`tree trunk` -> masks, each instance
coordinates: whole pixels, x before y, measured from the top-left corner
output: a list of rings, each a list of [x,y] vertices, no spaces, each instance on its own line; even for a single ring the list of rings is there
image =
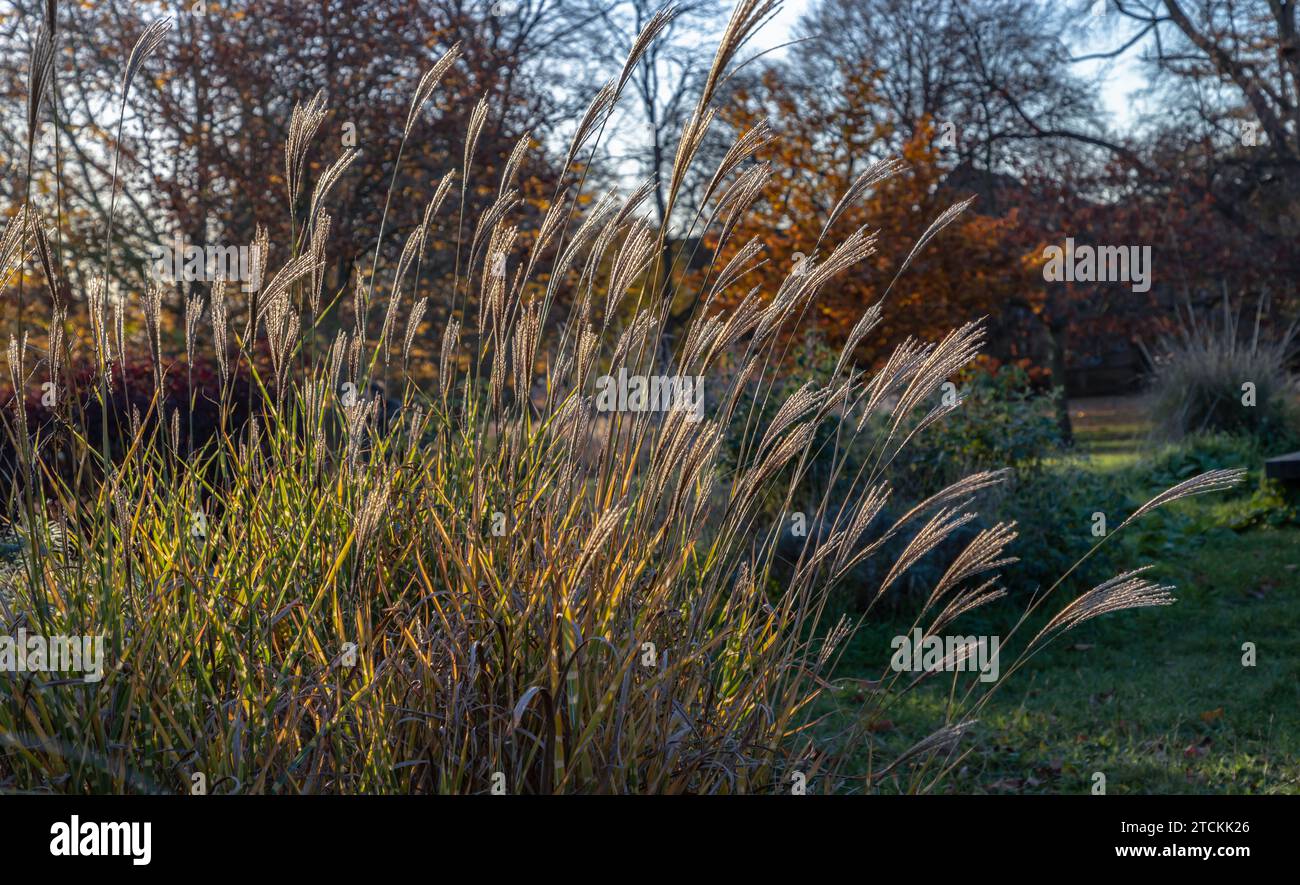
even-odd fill
[[[1060,394],[1056,401],[1056,419],[1063,439],[1067,445],[1072,446],[1074,442],[1067,392],[1066,345],[1066,335],[1067,325],[1063,320],[1053,319],[1044,322],[1045,339],[1048,346],[1048,364],[1052,377],[1053,385],[1060,388]]]

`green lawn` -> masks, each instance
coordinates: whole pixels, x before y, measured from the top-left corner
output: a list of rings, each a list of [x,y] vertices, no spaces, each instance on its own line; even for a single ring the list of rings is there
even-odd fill
[[[968,755],[946,786],[957,792],[1086,792],[1094,772],[1104,772],[1109,793],[1246,792],[1300,792],[1300,529],[1254,531],[1237,537],[1234,544],[1207,546],[1183,562],[1161,563],[1160,578],[1177,582],[1179,602],[1168,608],[1111,614],[1082,626],[1018,671],[983,709]],[[950,685],[943,683],[922,687],[885,714],[885,731],[896,731],[899,745],[923,738],[941,716]],[[840,667],[844,674],[879,676],[890,634],[906,628],[879,626],[861,633]],[[1254,642],[1258,659],[1254,667],[1242,666],[1242,643]],[[998,629],[987,620],[968,624],[962,633]]]
[[[1072,401],[1070,407],[1072,428],[1076,445],[1089,454],[1089,466],[1093,469],[1116,470],[1132,466],[1137,462],[1149,439],[1150,427],[1145,417],[1144,402],[1140,397],[1109,397]]]
[[[980,711],[978,724],[961,746],[966,755],[940,788],[951,792],[1088,793],[1096,771],[1105,774],[1107,793],[1300,793],[1300,527],[1260,528],[1238,533],[1223,527],[1232,508],[1221,500],[1202,498],[1180,503],[1124,542],[1120,557],[1127,566],[1156,562],[1155,579],[1176,584],[1178,603],[1167,608],[1111,613],[1081,626],[1015,673]],[[936,680],[893,703],[871,730],[894,750],[913,744],[942,721],[952,683]],[[838,676],[878,678],[888,661],[889,640],[909,625],[873,623],[864,628],[844,655]],[[1109,442],[1138,436],[1125,428],[1122,434],[1087,428],[1079,439],[1095,470],[1132,470],[1141,453]],[[1019,605],[1006,601],[946,632],[1006,636]],[[832,702],[846,716],[862,702],[855,690],[846,690]],[[1085,588],[1066,585],[1059,589],[1050,611]],[[1255,643],[1256,666],[1242,666],[1245,642]],[[1019,650],[1015,642],[1003,652],[1004,668]],[[1088,446],[1099,435],[1105,442],[1095,454]],[[1183,535],[1169,534],[1179,524]]]

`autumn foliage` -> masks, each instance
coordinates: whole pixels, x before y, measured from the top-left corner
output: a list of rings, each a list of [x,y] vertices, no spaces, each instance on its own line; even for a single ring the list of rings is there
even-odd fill
[[[727,122],[743,132],[766,118],[777,136],[757,156],[771,167],[772,179],[755,206],[730,238],[720,244],[722,264],[754,236],[762,239],[769,262],[734,288],[737,298],[755,284],[770,292],[802,256],[819,257],[825,245],[860,227],[879,232],[876,254],[835,281],[814,305],[816,323],[831,343],[840,345],[865,308],[888,293],[888,309],[879,328],[861,347],[878,357],[907,335],[931,337],[942,333],[953,323],[1002,313],[1010,302],[1033,300],[1033,279],[1016,210],[997,216],[983,214],[974,204],[939,233],[932,247],[920,250],[904,270],[913,248],[943,213],[966,196],[945,185],[947,171],[936,143],[941,134],[929,120],[896,153],[906,167],[845,207],[829,230],[821,225],[860,173],[886,155],[896,132],[867,110],[876,100],[871,79],[846,71],[847,93],[795,87],[770,70],[754,88],[740,90]]]

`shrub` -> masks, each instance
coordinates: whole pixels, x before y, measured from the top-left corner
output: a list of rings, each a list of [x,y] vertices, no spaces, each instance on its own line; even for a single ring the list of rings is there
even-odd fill
[[[1175,443],[1162,446],[1142,464],[1144,471],[1154,483],[1173,484],[1203,472],[1231,465],[1251,464],[1259,474],[1260,466],[1269,448],[1263,440],[1247,435],[1218,432],[1192,434]],[[1244,486],[1233,491],[1237,495],[1249,495],[1250,489]]]
[[[1129,512],[1142,502],[1130,502],[1123,488],[1110,476],[1065,462],[1031,472],[1018,472],[1002,494],[985,509],[991,518],[1014,522],[1020,534],[1013,551],[1021,557],[1020,563],[1007,577],[1009,592],[1031,594],[1048,587],[1077,563],[1081,563],[1072,575],[1081,585],[1090,586],[1101,581],[1118,568],[1116,551],[1107,547],[1095,548],[1098,539],[1092,534],[1093,514],[1101,510],[1115,515],[1126,504]]]
[[[156,364],[147,358],[129,358],[112,364],[102,376],[94,361],[82,361],[61,374],[52,405],[42,389],[27,388],[23,395],[24,420],[17,420],[13,385],[0,388],[0,409],[9,416],[8,426],[16,430],[26,428],[26,443],[9,433],[0,437],[0,473],[10,488],[21,482],[22,474],[17,468],[24,445],[41,447],[44,466],[56,469],[63,482],[71,483],[101,475],[105,456],[119,464],[139,431],[147,436],[161,431],[173,437],[172,443],[185,457],[210,447],[222,432],[239,436],[249,418],[264,406],[248,371],[241,366],[223,388],[216,366],[203,358],[191,364],[169,360]]]
[[[1295,488],[1272,480],[1263,479],[1246,500],[1232,503],[1227,508],[1229,526],[1239,531],[1254,528],[1277,528],[1300,525],[1300,493]]]
[[[1300,501],[1295,493],[1279,483],[1266,479],[1262,462],[1271,455],[1294,448],[1298,441],[1284,437],[1260,438],[1241,434],[1193,434],[1176,444],[1166,445],[1141,466],[1155,484],[1172,484],[1206,471],[1219,469],[1227,465],[1251,464],[1246,483],[1228,492],[1230,501],[1223,515],[1226,525],[1238,530],[1256,527],[1278,527],[1300,523]]]
[[[920,495],[929,494],[967,473],[1001,467],[1013,469],[1018,480],[1029,481],[1041,471],[1048,460],[1061,455],[1065,442],[1054,416],[1059,390],[1044,393],[1032,389],[1027,373],[1018,366],[1006,365],[994,371],[974,370],[945,393],[960,395],[960,405],[935,431],[919,435],[894,463],[893,472],[899,485]]]

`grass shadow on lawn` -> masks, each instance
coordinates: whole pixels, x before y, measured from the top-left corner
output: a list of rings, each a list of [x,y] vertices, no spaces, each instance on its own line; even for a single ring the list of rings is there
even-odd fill
[[[953,792],[1086,793],[1092,789],[1094,771],[1105,774],[1107,793],[1300,793],[1300,627],[1300,529],[1256,532],[1240,537],[1234,549],[1207,547],[1182,564],[1162,564],[1160,573],[1179,582],[1178,604],[1161,610],[1120,613],[1089,622],[1035,658],[991,698],[964,750],[970,751],[943,788]],[[951,684],[937,679],[898,701],[874,729],[886,741],[908,745],[925,736],[942,716]],[[840,666],[845,675],[876,677],[888,659],[890,627],[860,633]],[[1256,666],[1242,666],[1243,644],[1255,643]],[[949,632],[980,633],[994,625],[974,622]],[[846,713],[855,700],[845,694],[833,703]]]
[[[939,789],[963,793],[1089,793],[1097,771],[1105,775],[1106,793],[1300,793],[1300,526],[1235,533],[1218,527],[1192,539],[1167,536],[1181,511],[1198,525],[1224,525],[1225,503],[1210,497],[1184,502],[1124,542],[1125,568],[1154,561],[1153,579],[1176,584],[1178,602],[1170,607],[1105,615],[1071,632],[1031,660],[994,694],[960,747],[966,755]],[[898,750],[914,744],[942,722],[953,682],[936,676],[908,695],[897,698],[871,729],[879,740]],[[1081,428],[1080,442],[1090,469],[1108,472],[1128,469],[1141,459],[1142,426],[1117,413]],[[909,624],[868,623],[845,651],[836,677],[879,678],[890,657],[890,639],[909,630]],[[1015,605],[1004,605],[973,614],[944,631],[949,634],[1006,636]],[[847,689],[822,705],[836,724],[853,717],[863,698]],[[1068,583],[1045,606],[1050,613],[1087,588]],[[1014,659],[1025,633],[1001,652],[1004,670]],[[1254,643],[1255,666],[1243,666],[1244,643]]]

